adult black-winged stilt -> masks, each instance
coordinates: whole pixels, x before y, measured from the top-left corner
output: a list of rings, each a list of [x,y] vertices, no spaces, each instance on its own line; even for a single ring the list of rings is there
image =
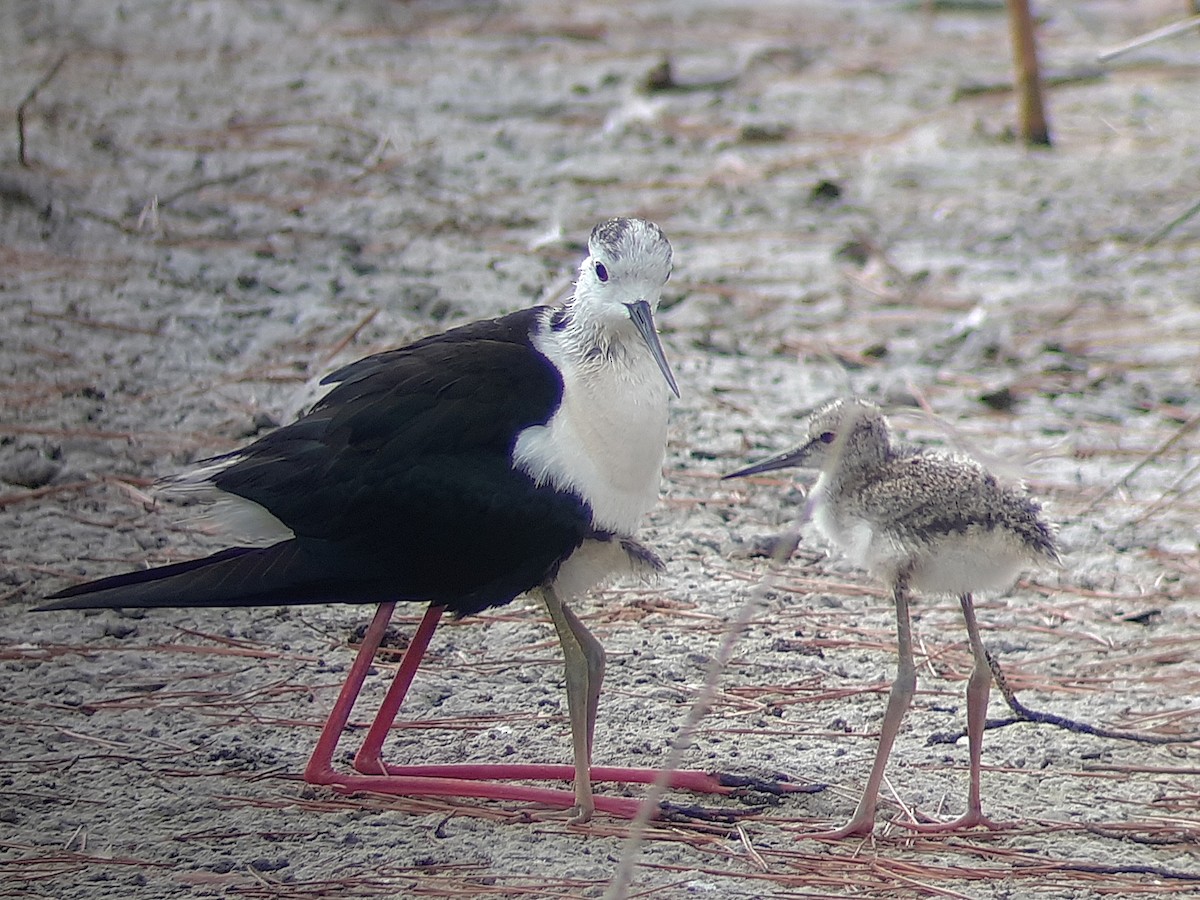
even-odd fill
[[[656,771],[589,768],[605,658],[602,648],[564,601],[612,575],[654,573],[663,567],[657,555],[632,540],[640,519],[657,500],[666,439],[669,394],[678,392],[652,318],[672,267],[671,245],[659,227],[641,219],[615,218],[594,228],[572,297],[562,307],[536,307],[454,329],[350,364],[323,380],[334,387],[304,416],[237,451],[210,460],[175,482],[176,489],[202,491],[216,498],[215,513],[272,533],[267,546],[234,546],[206,558],[105,578],[62,590],[42,610],[112,607],[247,607],[278,604],[369,603],[380,605],[306,769],[307,780],[350,790],[523,799],[574,807],[574,820],[586,821],[596,808],[631,817],[637,801],[591,795],[591,780],[651,781]],[[540,592],[564,650],[574,766],[391,766],[382,762],[382,743],[443,611],[461,616],[508,603],[525,591]],[[335,772],[332,757],[397,601],[430,604],[354,763],[359,775]],[[574,793],[492,781],[542,778],[574,779]],[[677,773],[673,785],[703,790],[721,790],[706,773]]]
[[[922,832],[948,831],[978,826],[996,827],[982,814],[980,792],[980,756],[992,675],[975,617],[972,592],[1007,587],[1024,566],[1060,563],[1053,531],[1043,518],[1039,505],[1017,488],[1002,485],[978,463],[966,457],[894,443],[887,421],[877,406],[864,400],[836,400],[819,407],[808,420],[807,439],[801,446],[730,474],[730,479],[798,465],[821,470],[808,502],[816,528],[855,562],[889,585],[896,605],[899,665],[890,693],[872,770],[854,815],[844,827],[812,836],[834,838],[870,834],[874,826],[877,798],[890,750],[916,688],[908,604],[911,590],[959,596],[975,663],[967,686],[967,709],[970,783],[966,812],[954,822],[904,825]]]

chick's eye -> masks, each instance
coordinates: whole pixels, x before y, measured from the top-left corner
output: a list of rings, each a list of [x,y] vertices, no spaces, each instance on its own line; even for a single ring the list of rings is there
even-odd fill
[[[608,281],[609,276],[606,268],[603,263],[597,262],[595,265],[595,272],[599,281],[603,283]]]
[[[832,432],[827,431],[820,434],[819,439],[823,444],[831,444],[836,438],[836,434]]]

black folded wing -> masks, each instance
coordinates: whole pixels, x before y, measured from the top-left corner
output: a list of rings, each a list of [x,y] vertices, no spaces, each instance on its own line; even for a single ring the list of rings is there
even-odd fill
[[[432,601],[462,614],[501,604],[545,580],[591,531],[591,512],[578,496],[537,484],[511,466],[512,448],[522,429],[549,421],[562,399],[562,377],[528,340],[539,311],[525,310],[502,318],[479,322],[353,363],[324,379],[335,386],[304,417],[223,458],[230,463],[211,478],[215,488],[260,504],[293,531],[295,538],[266,548],[231,548],[208,558],[104,579],[61,592],[47,609],[104,606],[232,606],[324,602],[377,602],[387,599]]]

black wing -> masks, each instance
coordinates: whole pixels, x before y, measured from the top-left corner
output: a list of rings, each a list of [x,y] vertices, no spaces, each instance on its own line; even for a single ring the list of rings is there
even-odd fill
[[[229,456],[238,460],[213,478],[215,487],[259,503],[298,535],[336,539],[365,527],[378,528],[380,514],[392,519],[405,510],[416,520],[430,511],[425,506],[413,508],[405,497],[427,495],[421,484],[448,480],[437,475],[439,465],[454,470],[484,467],[494,478],[498,462],[507,467],[516,436],[526,427],[547,422],[561,401],[562,381],[556,370],[528,343],[537,310],[529,309],[502,318],[478,322],[352,363],[322,380],[336,386],[297,422],[277,430]],[[444,500],[450,485],[430,485],[434,495]]]
[[[233,548],[203,560],[106,579],[62,592],[53,607],[259,605],[285,603],[429,600],[463,614],[503,603],[543,581],[590,532],[590,511],[580,498],[541,485],[511,468],[511,450],[521,429],[549,421],[562,397],[562,378],[528,341],[538,309],[470,325],[353,363],[324,380],[336,385],[306,416],[227,456],[235,461],[214,476],[215,487],[260,504],[295,532],[295,538],[264,549]]]

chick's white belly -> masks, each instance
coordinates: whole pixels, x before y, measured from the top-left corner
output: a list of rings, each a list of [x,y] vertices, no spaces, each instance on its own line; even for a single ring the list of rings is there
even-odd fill
[[[855,516],[833,516],[826,507],[818,507],[813,520],[824,535],[841,549],[850,561],[890,584],[902,571],[907,573],[910,586],[921,593],[957,595],[1007,587],[1030,559],[1029,551],[1007,530],[972,527],[963,532],[946,532],[922,537],[898,532]]]
[[[914,554],[912,584],[918,590],[930,593],[955,595],[1006,588],[1015,580],[1021,569],[1031,561],[1028,551],[1013,535],[1002,529],[969,528],[966,532],[943,536],[923,553]]]

